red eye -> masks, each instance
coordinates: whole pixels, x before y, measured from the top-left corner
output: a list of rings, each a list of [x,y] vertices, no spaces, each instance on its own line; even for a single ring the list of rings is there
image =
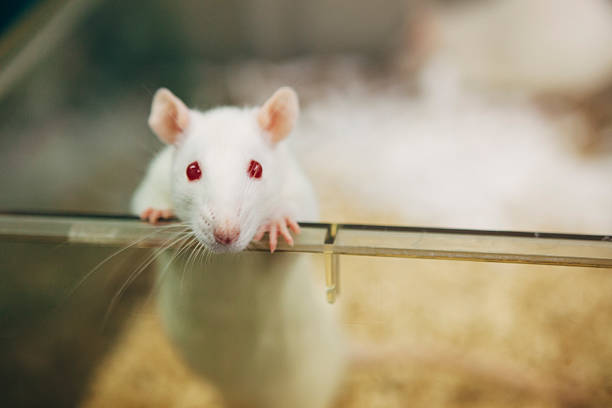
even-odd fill
[[[247,172],[250,178],[254,178],[258,179],[262,177],[262,172],[263,170],[261,165],[258,161],[251,160]]]
[[[194,181],[200,179],[202,174],[201,170],[197,161],[194,161],[187,166],[186,173],[187,177],[190,181]]]

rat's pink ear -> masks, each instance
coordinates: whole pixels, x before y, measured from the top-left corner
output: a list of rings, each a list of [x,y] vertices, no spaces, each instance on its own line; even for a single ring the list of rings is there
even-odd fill
[[[293,129],[297,120],[299,109],[299,104],[296,92],[291,87],[282,87],[275,92],[271,98],[267,100],[265,104],[261,107],[257,117],[259,126],[270,135],[272,142],[278,142],[286,137]]]
[[[162,142],[169,144],[173,144],[177,142],[179,136],[187,127],[189,123],[189,110],[182,101],[166,88],[159,88],[156,92],[153,99],[150,115],[148,119],[149,126]]]

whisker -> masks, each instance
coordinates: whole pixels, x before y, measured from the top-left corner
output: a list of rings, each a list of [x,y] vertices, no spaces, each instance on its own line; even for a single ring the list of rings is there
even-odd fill
[[[199,264],[199,262],[198,255],[200,251],[200,247],[201,243],[198,241],[196,241],[196,244],[192,251],[193,258],[192,261],[192,265],[194,266],[190,267],[184,268],[182,277],[181,278],[181,287],[182,289],[183,285],[185,279],[185,275],[188,273],[192,276],[193,271]]]
[[[186,273],[186,269],[187,269],[191,268],[190,263],[195,263],[195,255],[200,244],[200,241],[196,239],[195,242],[196,243],[195,247],[192,247],[189,255],[183,267],[181,278],[180,287],[181,291],[183,290],[183,286],[184,278]]]
[[[128,286],[136,280],[140,275],[161,253],[167,249],[167,247],[175,244],[184,238],[185,234],[189,233],[185,231],[179,231],[172,239],[168,246],[167,246],[156,249],[153,253],[146,258],[140,266],[133,271],[112,298],[103,320],[103,326],[105,326],[117,302]]]
[[[159,227],[142,237],[136,240],[130,244],[120,249],[108,256],[100,262],[93,268],[88,272],[76,283],[74,287],[70,289],[67,295],[67,299],[68,298],[72,297],[77,290],[98,270],[105,264],[109,261],[116,256],[137,245],[151,237],[160,232],[165,232],[166,229],[180,227],[181,225],[174,224],[172,225]]]
[[[172,263],[180,254],[188,248],[193,241],[193,231],[188,231],[180,245],[174,252],[174,253],[167,262],[159,273],[154,288],[151,292],[147,301],[149,301],[151,296],[159,287],[165,278],[169,268]]]

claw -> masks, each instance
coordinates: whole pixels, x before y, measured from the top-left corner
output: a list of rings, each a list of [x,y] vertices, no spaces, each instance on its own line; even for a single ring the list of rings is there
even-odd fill
[[[253,238],[254,241],[260,241],[265,233],[267,229],[265,225],[259,228],[257,232]]]
[[[148,219],[148,217],[149,215],[152,210],[151,208],[148,208],[144,210],[140,213],[140,219],[144,221],[144,220]]]
[[[157,210],[150,207],[141,212],[140,217],[141,220],[149,222],[151,224],[155,224],[161,219],[167,219],[173,217],[173,210],[169,209],[163,210]]]
[[[285,220],[290,229],[295,233],[298,234],[302,231],[301,230],[298,223],[291,218],[289,217],[285,217]]]
[[[261,226],[257,231],[252,240],[259,241],[267,231],[269,235],[270,252],[274,253],[278,245],[278,238],[280,234],[290,246],[294,246],[294,240],[290,232],[290,230],[297,234],[300,234],[300,227],[294,220],[289,217],[285,217],[279,220],[275,220]]]
[[[277,233],[278,235],[277,225],[273,225],[270,230],[269,233],[270,252],[273,254],[277,246]]]
[[[286,241],[290,246],[294,246],[294,242],[292,237],[289,232],[285,223],[283,222],[282,222],[278,224],[280,230],[280,234],[284,237]]]

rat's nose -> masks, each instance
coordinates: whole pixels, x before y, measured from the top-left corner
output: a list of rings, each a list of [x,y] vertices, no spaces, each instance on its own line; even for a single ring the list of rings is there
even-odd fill
[[[224,245],[228,245],[234,242],[238,239],[240,235],[240,231],[239,227],[221,226],[223,227],[215,227],[213,234],[215,239],[217,243]]]

